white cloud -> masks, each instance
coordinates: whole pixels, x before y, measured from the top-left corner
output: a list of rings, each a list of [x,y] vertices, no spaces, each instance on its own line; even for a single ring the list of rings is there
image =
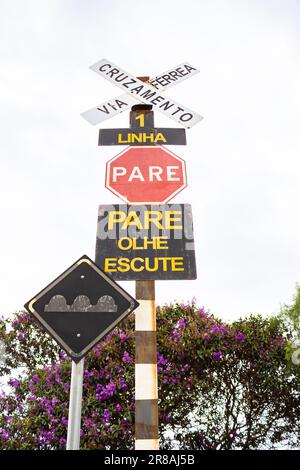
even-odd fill
[[[189,187],[174,200],[193,203],[199,280],[195,281],[157,283],[158,302],[197,296],[200,303],[221,315],[232,317],[252,311],[269,313],[278,310],[279,305],[290,300],[299,277],[298,207],[299,195],[299,105],[300,101],[299,82],[300,69],[299,50],[299,4],[295,1],[269,2],[232,0],[222,1],[148,1],[29,1],[2,0],[0,7],[0,46],[1,204],[2,223],[1,234],[1,310],[6,313],[18,308],[83,253],[93,256],[98,204],[119,201],[104,188],[105,162],[118,152],[115,148],[97,148],[97,127],[90,127],[78,114],[96,104],[119,94],[117,89],[87,68],[102,57],[107,57],[135,75],[153,75],[187,59],[202,72],[170,90],[168,94],[203,115],[206,119],[187,132],[188,146],[170,149],[187,160]],[[103,127],[125,127],[129,116],[123,114],[105,123]],[[173,123],[157,114],[155,124],[173,127]],[[122,283],[133,294],[133,283]]]

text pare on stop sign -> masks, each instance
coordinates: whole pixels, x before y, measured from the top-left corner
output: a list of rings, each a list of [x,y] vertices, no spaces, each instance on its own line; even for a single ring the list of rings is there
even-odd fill
[[[184,189],[187,185],[186,170],[185,161],[164,147],[129,147],[106,163],[106,188],[126,202],[132,204],[142,204],[155,203],[164,204]]]
[[[169,165],[164,168],[160,166],[150,166],[146,169],[141,168],[138,166],[134,166],[128,173],[127,168],[121,166],[119,167],[113,167],[112,174],[112,182],[126,181],[130,182],[139,180],[139,181],[143,182],[166,181],[170,182],[174,181],[180,181],[180,166],[173,166]]]

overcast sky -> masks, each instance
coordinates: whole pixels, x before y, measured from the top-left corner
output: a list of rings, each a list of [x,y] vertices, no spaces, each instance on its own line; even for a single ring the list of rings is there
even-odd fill
[[[299,123],[300,119],[300,2],[296,0],[166,0],[162,1],[104,0],[0,0],[1,236],[1,282],[0,311],[6,314],[18,309],[83,254],[94,257],[98,205],[122,202],[104,187],[105,162],[119,152],[123,147],[97,147],[98,126],[92,126],[82,119],[79,113],[121,94],[115,86],[89,70],[89,66],[105,57],[136,76],[157,74],[187,60],[201,72],[169,90],[168,95],[204,116],[204,120],[187,132],[187,146],[168,147],[187,161],[188,187],[171,202],[192,203],[193,210],[198,276],[196,281],[162,281],[156,283],[157,303],[196,298],[199,303],[223,318],[233,318],[253,312],[269,314],[278,311],[281,304],[291,301],[300,275],[299,211],[300,141]],[[128,127],[128,112],[103,123],[102,128]],[[157,126],[172,127],[177,124],[156,112],[154,121]],[[134,282],[124,282],[123,287],[134,294]]]

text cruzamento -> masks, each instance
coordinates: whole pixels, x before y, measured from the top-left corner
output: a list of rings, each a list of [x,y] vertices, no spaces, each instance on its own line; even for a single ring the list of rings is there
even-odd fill
[[[103,60],[91,67],[94,70],[106,78],[115,83],[118,87],[122,88],[128,93],[143,101],[155,106],[159,110],[165,112],[171,116],[175,116],[183,123],[187,123],[195,118],[195,113],[188,109],[185,109],[175,102],[175,101],[164,96],[159,93],[158,86],[162,87],[168,85],[172,81],[177,81],[179,78],[189,74],[196,69],[190,65],[186,64],[168,73],[153,79],[150,85],[130,75],[110,62]],[[127,102],[123,102],[119,99],[117,104],[119,108],[127,106]]]

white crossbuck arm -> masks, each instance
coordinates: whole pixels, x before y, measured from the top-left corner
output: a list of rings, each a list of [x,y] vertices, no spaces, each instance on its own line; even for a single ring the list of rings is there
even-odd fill
[[[94,125],[99,123],[124,111],[141,102],[152,105],[156,109],[187,128],[190,128],[203,118],[195,112],[171,99],[162,94],[161,92],[194,75],[200,71],[187,63],[183,63],[178,66],[163,73],[146,83],[129,74],[106,59],[102,59],[92,66],[90,68],[120,88],[126,91],[125,94],[96,106],[81,114],[88,122]]]

